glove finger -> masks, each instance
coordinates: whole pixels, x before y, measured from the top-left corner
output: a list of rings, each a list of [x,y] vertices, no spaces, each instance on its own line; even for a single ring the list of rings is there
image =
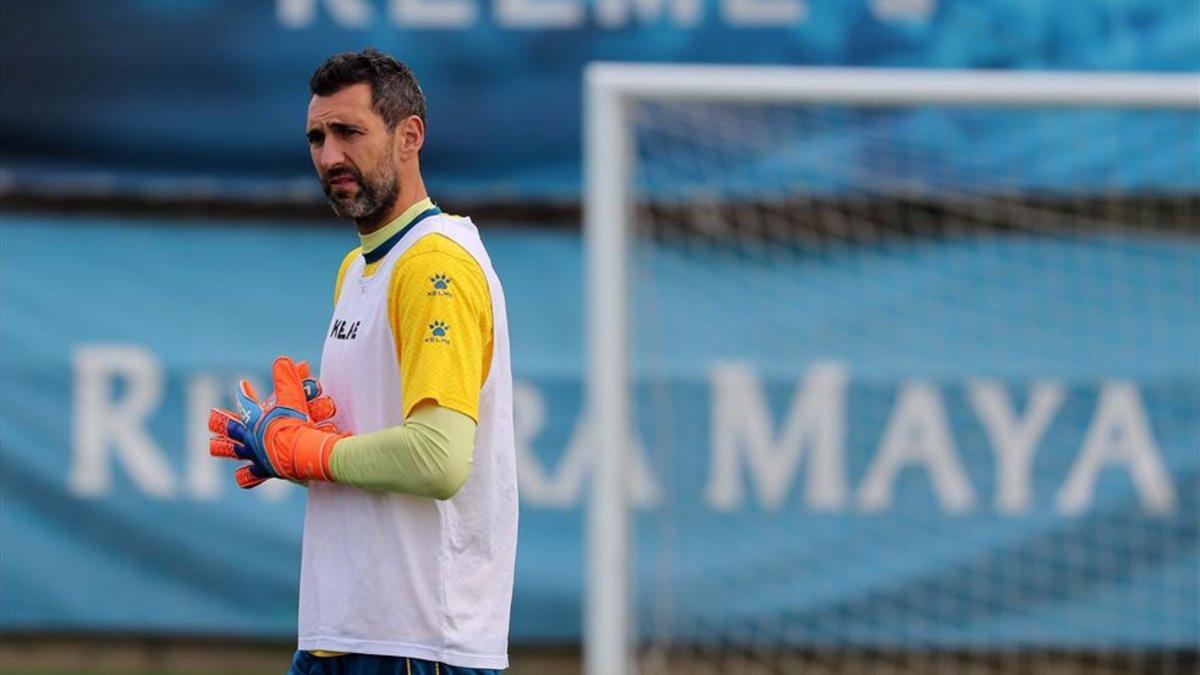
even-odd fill
[[[270,476],[264,471],[256,465],[247,465],[238,469],[235,474],[235,479],[239,487],[245,489],[250,489],[255,487],[266,481]]]
[[[310,419],[314,422],[322,422],[331,418],[336,414],[337,410],[336,405],[332,398],[327,396],[322,396],[308,401],[308,410]]]
[[[245,396],[249,399],[257,403],[262,401],[249,381],[245,380],[241,380],[239,383],[239,393]]]
[[[208,424],[209,431],[215,435],[227,437],[239,443],[245,443],[247,438],[246,429],[241,420],[236,414],[230,411],[221,409],[211,409]]]
[[[318,380],[312,377],[307,361],[300,361],[296,367],[297,373],[301,380],[304,388],[306,398],[310,401],[320,396],[322,392],[322,388]]]
[[[243,379],[239,384],[236,399],[242,425],[247,429],[254,428],[262,414],[262,405],[251,384]]]
[[[245,460],[254,460],[256,459],[252,449],[247,445],[224,436],[215,436],[210,439],[210,454],[211,456]]]
[[[315,399],[321,396],[323,390],[319,382],[315,379],[310,377],[302,380],[302,385],[304,389],[305,396],[310,402]]]
[[[306,410],[307,399],[303,385],[295,363],[289,357],[281,356],[275,360],[273,367],[273,375],[275,391],[274,395],[277,400],[279,406],[301,411]]]
[[[240,445],[227,437],[221,436],[212,436],[209,442],[209,452],[211,456],[235,459],[241,458],[240,454],[236,446]]]

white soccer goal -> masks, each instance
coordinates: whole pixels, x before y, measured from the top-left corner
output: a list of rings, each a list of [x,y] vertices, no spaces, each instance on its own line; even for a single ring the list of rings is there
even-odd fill
[[[1200,77],[1190,74],[1039,73],[595,64],[586,74],[587,404],[598,456],[589,516],[585,664],[588,675],[643,673],[1192,673],[1200,646],[1200,252]]]

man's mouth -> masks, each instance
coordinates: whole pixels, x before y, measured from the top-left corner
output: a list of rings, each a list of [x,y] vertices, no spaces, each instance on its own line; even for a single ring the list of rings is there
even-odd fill
[[[329,179],[329,184],[332,189],[347,189],[357,185],[357,181],[354,176],[347,174],[342,174]]]

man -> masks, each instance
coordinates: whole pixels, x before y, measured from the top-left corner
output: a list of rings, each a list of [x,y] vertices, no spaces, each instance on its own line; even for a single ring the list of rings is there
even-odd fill
[[[245,385],[239,397],[241,420],[214,414],[214,454],[254,460],[238,477],[247,487],[273,476],[308,483],[308,499],[302,553],[298,648],[291,674],[360,673],[484,673],[507,667],[507,638],[516,546],[517,502],[508,335],[503,291],[472,221],[443,213],[428,199],[418,159],[425,139],[425,106],[422,92],[407,66],[375,50],[332,56],[312,75],[306,133],[314,165],[334,213],[355,222],[363,245],[347,254],[336,277],[334,311],[320,363],[323,391],[336,405],[332,431],[317,411],[318,390],[304,368],[282,358],[275,365],[276,395],[263,402]]]

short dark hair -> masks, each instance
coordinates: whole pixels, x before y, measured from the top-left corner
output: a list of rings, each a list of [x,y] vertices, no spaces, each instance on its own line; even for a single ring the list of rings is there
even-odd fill
[[[403,63],[373,48],[333,55],[319,67],[312,76],[309,83],[310,93],[320,96],[329,96],[348,86],[365,82],[371,85],[372,105],[390,128],[394,128],[404,119],[414,114],[425,121],[426,112],[424,96],[411,70]]]

